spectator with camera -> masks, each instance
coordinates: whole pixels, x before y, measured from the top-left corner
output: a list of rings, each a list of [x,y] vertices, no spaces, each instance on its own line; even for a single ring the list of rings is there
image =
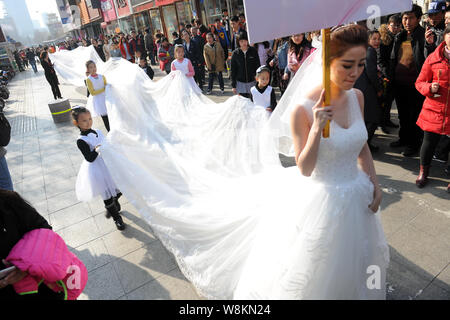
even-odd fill
[[[434,1],[429,4],[429,9],[427,13],[428,17],[428,20],[425,24],[426,29],[425,34],[425,40],[426,38],[425,47],[425,57],[428,57],[443,41],[443,36],[445,29],[445,19],[446,5],[445,1]]]

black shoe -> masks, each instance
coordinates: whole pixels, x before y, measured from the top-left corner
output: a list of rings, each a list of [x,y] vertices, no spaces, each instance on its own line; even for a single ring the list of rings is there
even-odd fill
[[[450,176],[450,164],[444,171],[447,175],[448,176]]]
[[[404,151],[402,153],[403,156],[408,157],[412,157],[416,155],[419,151],[419,149],[418,148],[406,147]]]
[[[379,147],[374,145],[370,143],[368,143],[369,148],[371,152],[371,153],[375,153],[375,152],[379,151]]]
[[[399,125],[398,125],[394,123],[390,120],[383,124],[385,127],[398,128],[399,128]]]
[[[390,147],[396,148],[405,146],[406,145],[403,141],[399,140],[395,141],[391,143],[390,142]]]
[[[125,230],[126,226],[124,222],[123,221],[122,217],[119,214],[115,220],[114,219],[117,229],[121,231]]]

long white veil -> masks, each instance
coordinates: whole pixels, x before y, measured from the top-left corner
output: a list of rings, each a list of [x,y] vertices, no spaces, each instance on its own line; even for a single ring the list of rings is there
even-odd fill
[[[164,244],[174,255],[183,273],[195,286],[199,293],[209,298],[231,299],[250,249],[262,212],[267,212],[268,208],[284,201],[283,178],[284,171],[279,159],[279,153],[291,155],[289,120],[290,109],[312,88],[320,84],[322,74],[320,68],[321,53],[319,49],[311,55],[297,73],[288,89],[270,118],[264,108],[255,107],[249,99],[235,96],[222,103],[215,103],[206,97],[195,92],[187,78],[177,70],[155,83],[136,65],[122,59],[111,59],[103,65],[94,49],[90,47],[59,53],[51,57],[60,76],[74,85],[82,84],[84,76],[79,70],[79,66],[86,61],[78,61],[87,57],[97,62],[99,73],[104,74],[110,84],[106,91],[107,106],[111,129],[100,152],[115,182],[127,198],[138,210]],[[273,190],[274,199],[270,200],[267,190]],[[286,140],[278,145],[279,138]]]
[[[294,107],[299,104],[305,99],[306,95],[314,89],[322,84],[323,75],[322,70],[322,49],[321,46],[316,50],[306,59],[289,84],[287,89],[280,100],[265,129],[265,134],[273,138],[277,146],[276,148],[279,153],[290,157],[294,156],[292,136],[290,125],[290,116]]]

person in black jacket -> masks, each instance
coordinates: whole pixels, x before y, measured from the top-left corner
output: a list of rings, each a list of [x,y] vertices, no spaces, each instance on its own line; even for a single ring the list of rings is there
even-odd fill
[[[34,71],[34,73],[38,73],[36,63],[35,56],[34,52],[29,48],[28,48],[26,53],[27,57],[28,60],[32,67]]]
[[[247,33],[243,30],[239,35],[239,43],[240,47],[233,52],[231,60],[231,76],[233,92],[234,94],[238,94],[247,98],[250,98],[251,94],[251,88],[256,85],[255,78],[257,69],[260,67],[260,61],[258,53],[254,47],[250,47],[248,42]]]
[[[425,30],[419,24],[422,13],[422,8],[414,4],[412,10],[401,14],[404,30],[397,34],[394,40],[392,53],[391,54],[390,72],[394,87],[395,97],[397,105],[400,123],[399,140],[391,143],[390,147],[406,147],[402,154],[407,157],[412,156],[419,151],[423,137],[423,131],[416,124],[419,115],[425,98],[415,89],[415,82],[422,68],[425,58],[424,54]]]
[[[185,53],[185,57],[190,60],[194,68],[195,74],[194,78],[196,82],[199,86],[203,92],[204,80],[205,76],[204,63],[205,63],[204,58],[202,52],[196,42],[194,42],[189,33],[186,29],[181,31],[181,36],[184,42],[183,43]]]
[[[45,72],[45,76],[47,80],[51,87],[54,97],[55,100],[60,99],[62,99],[61,93],[59,87],[59,81],[58,79],[55,71],[53,65],[49,59],[47,51],[43,51],[40,58],[41,62],[41,66],[42,66]]]
[[[379,101],[382,90],[377,68],[377,50],[379,49],[380,41],[380,33],[377,31],[369,31],[369,45],[366,56],[365,68],[364,71],[355,83],[354,87],[362,91],[364,95],[364,119],[368,133],[368,139],[367,141],[371,152],[376,152],[379,148],[372,144],[372,139],[377,128],[381,120],[382,110]]]
[[[96,39],[92,39],[91,41],[94,48],[103,62],[106,62],[106,58],[103,49],[103,45],[99,45],[97,40]]]
[[[37,229],[52,229],[48,222],[28,203],[16,192],[4,190],[0,189],[0,271],[10,266],[5,264],[4,260],[13,248],[23,237],[27,232]],[[62,300],[64,296],[49,289],[45,286],[39,286],[39,290],[38,294],[20,296],[14,290],[11,285],[21,280],[28,274],[19,270],[15,270],[5,278],[0,280],[0,300],[27,300],[36,299],[40,300],[47,299],[58,299]]]
[[[391,121],[391,111],[392,103],[394,99],[394,95],[392,81],[390,73],[390,59],[393,46],[393,42],[396,34],[398,34],[402,29],[402,21],[400,15],[396,14],[389,17],[388,24],[380,26],[379,31],[381,35],[381,42],[379,52],[379,60],[378,64],[382,73],[382,77],[387,79],[386,86],[383,97],[382,96],[383,113],[381,121],[381,128],[384,133],[389,134],[390,132],[390,128],[398,128],[399,126]]]

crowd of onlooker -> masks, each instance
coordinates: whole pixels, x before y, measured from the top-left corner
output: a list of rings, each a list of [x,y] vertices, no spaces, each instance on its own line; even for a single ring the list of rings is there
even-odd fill
[[[365,94],[365,120],[369,137],[368,142],[373,153],[379,149],[372,141],[378,127],[388,135],[393,128],[400,127],[398,139],[389,145],[393,148],[404,148],[402,154],[407,157],[421,154],[421,173],[417,183],[421,187],[425,185],[432,159],[447,162],[450,146],[447,101],[437,101],[437,97],[447,98],[447,63],[439,63],[440,70],[435,74],[436,64],[425,60],[444,58],[447,51],[445,43],[446,27],[450,21],[449,1],[432,1],[425,17],[420,6],[413,5],[412,10],[386,17],[387,23],[374,30],[368,30],[369,40],[365,69],[355,86]],[[168,74],[173,70],[173,62],[177,60],[176,48],[182,46],[184,56],[192,66],[192,75],[200,89],[207,94],[211,94],[215,79],[218,78],[220,93],[224,92],[224,71],[228,74],[233,92],[253,100],[252,88],[258,87],[261,94],[269,86],[283,95],[290,81],[310,54],[321,45],[321,32],[315,31],[253,44],[249,44],[245,14],[229,17],[227,10],[223,10],[222,19],[217,18],[212,25],[205,25],[198,19],[179,24],[179,32],[172,32],[172,42],[159,29],[152,33],[149,28],[139,31],[131,30],[129,34],[101,35],[97,38],[69,40],[56,46],[34,50],[38,54],[43,50],[50,53],[56,50],[71,50],[79,46],[93,46],[103,62],[112,57],[121,57],[142,67],[152,79],[154,74],[152,67],[158,65],[161,70]],[[260,88],[256,78],[262,70],[270,75],[265,88]],[[391,106],[395,100],[397,106],[399,125],[391,121]],[[440,111],[435,115],[426,112],[431,106]],[[29,53],[21,52],[20,57],[25,62]],[[435,122],[434,126],[424,125],[426,120]],[[431,74],[424,75],[423,65]],[[271,110],[277,105],[271,101]],[[207,80],[207,90],[203,89]],[[433,93],[427,92],[429,86]]]

